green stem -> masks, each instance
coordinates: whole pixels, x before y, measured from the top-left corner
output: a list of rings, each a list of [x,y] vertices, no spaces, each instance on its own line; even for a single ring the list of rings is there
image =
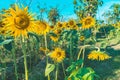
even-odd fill
[[[64,64],[62,61],[62,65],[64,76],[65,78],[66,76]]]
[[[47,55],[47,39],[46,35],[44,35],[45,43],[45,55]],[[47,57],[47,65],[48,63],[48,55]]]
[[[4,69],[4,71],[3,80],[6,80],[6,63],[3,63]]]
[[[73,59],[72,48],[72,36],[71,34],[70,43],[70,65],[72,63]]]
[[[18,76],[17,67],[16,57],[15,52],[15,48],[12,48],[12,53],[14,61],[15,70],[16,80],[18,80]],[[14,47],[15,46],[14,42],[12,46]]]
[[[22,51],[24,55],[24,62],[25,74],[25,80],[28,80],[28,74],[27,63],[26,52],[25,48],[26,49],[25,47],[24,40],[23,38],[22,45]]]
[[[80,56],[82,52],[83,48],[81,48],[78,54],[77,60],[79,60]]]
[[[2,80],[6,80],[6,62],[4,60],[4,55],[2,55],[6,52],[4,52],[4,48],[2,48],[1,51],[1,53],[4,53],[1,55],[1,59],[0,60],[2,61],[2,65],[1,65],[3,69],[2,74],[1,76]]]
[[[84,65],[84,61],[85,53],[85,48],[84,46],[82,58],[83,62],[82,61],[81,69]]]
[[[45,33],[44,37],[45,41],[45,53],[47,56],[47,38]],[[46,62],[48,65],[48,56],[45,58],[47,58]],[[50,80],[50,75],[48,75],[48,80]]]
[[[57,80],[58,76],[58,64],[56,64],[56,69],[55,80]]]

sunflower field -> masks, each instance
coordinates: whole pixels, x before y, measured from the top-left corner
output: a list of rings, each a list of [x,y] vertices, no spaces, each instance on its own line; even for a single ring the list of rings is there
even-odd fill
[[[116,4],[112,4],[109,9],[102,14],[103,19],[99,19],[98,12],[100,13],[99,8],[103,6],[106,0],[72,0],[73,11],[76,17],[64,19],[65,16],[60,14],[59,6],[55,7],[51,7],[48,9],[40,5],[34,4],[38,7],[31,11],[32,6],[30,6],[34,0],[28,0],[28,2],[24,0],[15,0],[15,3],[9,5],[9,8],[2,8],[0,11],[0,80],[120,80],[120,2],[118,3],[119,0],[109,0],[116,2]],[[39,14],[34,12],[35,9],[39,10]],[[57,2],[63,3],[58,0]],[[42,1],[40,0],[40,4]],[[46,13],[46,17],[44,16]]]

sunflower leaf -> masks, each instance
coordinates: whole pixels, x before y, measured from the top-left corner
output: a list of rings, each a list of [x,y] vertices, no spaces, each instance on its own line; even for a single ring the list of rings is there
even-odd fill
[[[5,40],[1,42],[0,41],[0,46],[7,44],[8,44],[14,40],[12,39],[7,39],[9,40]]]
[[[55,69],[55,65],[53,64],[48,63],[45,70],[45,76],[48,76],[50,73],[51,72]]]

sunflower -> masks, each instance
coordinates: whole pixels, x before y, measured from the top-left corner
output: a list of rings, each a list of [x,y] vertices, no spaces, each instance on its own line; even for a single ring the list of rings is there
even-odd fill
[[[54,31],[55,28],[54,25],[51,25],[50,27],[50,31]]]
[[[56,24],[56,28],[58,29],[62,29],[64,25],[63,24],[62,22],[58,21]]]
[[[34,19],[33,19],[31,14],[28,13],[28,7],[23,8],[25,7],[21,8],[20,8],[16,3],[14,8],[11,8],[7,11],[9,11],[9,13],[7,12],[2,16],[6,17],[2,20],[5,22],[5,26],[6,30],[10,32],[14,37],[19,37],[20,35],[24,37],[27,37],[27,33],[33,31],[34,31],[33,25],[34,27],[35,25]]]
[[[0,28],[3,28],[4,26],[4,24],[1,20],[0,22]]]
[[[59,38],[58,36],[50,36],[50,39],[55,42],[57,42]]]
[[[80,41],[84,41],[85,39],[85,37],[84,36],[80,36]]]
[[[61,29],[56,29],[52,32],[54,32],[54,34],[59,35],[63,32],[62,31]]]
[[[50,59],[51,57],[54,61],[60,63],[58,62],[62,62],[65,57],[65,51],[60,48],[56,48],[49,56],[50,56]]]
[[[70,28],[71,30],[74,26],[75,28],[76,23],[75,20],[72,19],[68,21],[68,25]]]
[[[36,21],[37,26],[35,27],[37,27],[35,31],[35,33],[40,34],[45,34],[49,32],[50,28],[49,24],[47,22],[43,21]]]
[[[78,25],[73,25],[71,29],[78,30],[78,28],[79,30]]]
[[[69,27],[68,22],[64,22],[63,25],[64,23],[64,28],[68,30],[70,29],[70,25]]]
[[[88,29],[94,26],[95,24],[95,19],[90,16],[89,16],[85,18],[84,17],[81,21],[83,30],[84,29]]]
[[[67,22],[63,22],[63,28],[67,28],[65,27],[69,25],[68,24]]]
[[[120,28],[120,22],[118,22],[113,24],[112,25],[116,28]]]
[[[5,33],[6,35],[5,27],[4,29],[5,23],[4,25],[3,21],[0,21],[0,34],[4,35]]]
[[[88,56],[88,59],[95,60],[100,60],[101,61],[111,58],[108,54],[105,53],[100,51],[94,51],[96,50],[92,51]]]

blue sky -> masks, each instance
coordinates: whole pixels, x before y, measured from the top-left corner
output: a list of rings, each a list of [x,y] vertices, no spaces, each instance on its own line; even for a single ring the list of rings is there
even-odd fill
[[[74,0],[58,0],[60,1],[56,0],[32,0],[32,5],[31,3],[30,9],[31,11],[37,14],[38,12],[39,14],[39,10],[37,9],[37,5],[40,5],[40,7],[50,8],[51,7],[57,7],[59,10],[60,14],[64,16],[65,19],[72,18],[76,18],[76,14],[75,16],[73,9],[73,3],[72,5],[73,1]],[[102,19],[103,18],[102,15],[105,11],[107,11],[112,4],[116,3],[120,3],[120,0],[103,0],[104,2],[103,6],[101,7],[99,7],[97,15],[97,18]],[[11,4],[17,2],[15,1],[20,1],[18,0],[5,0],[7,1],[3,0],[0,0],[0,11],[3,7],[4,8],[8,9],[10,5]],[[29,0],[24,0],[27,2],[23,4],[27,5],[29,5],[27,4],[31,1]]]

